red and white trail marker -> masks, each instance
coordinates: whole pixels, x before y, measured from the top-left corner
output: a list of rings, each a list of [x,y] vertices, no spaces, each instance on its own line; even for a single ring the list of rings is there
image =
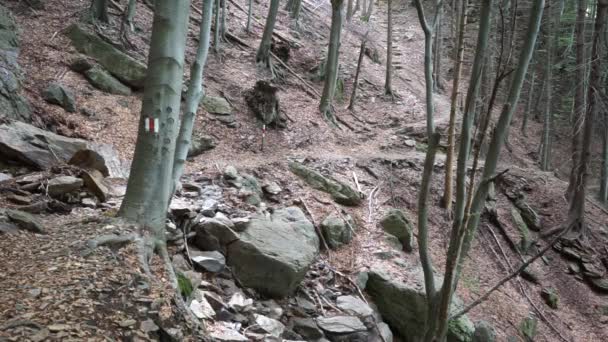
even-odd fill
[[[159,132],[159,119],[157,118],[146,117],[144,121],[145,130],[146,132],[157,133]]]

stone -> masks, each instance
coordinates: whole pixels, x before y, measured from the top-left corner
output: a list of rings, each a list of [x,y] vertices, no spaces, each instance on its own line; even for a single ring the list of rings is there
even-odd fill
[[[350,227],[354,227],[354,222],[349,214],[346,217],[347,223],[341,216],[334,212],[332,212],[321,222],[321,230],[326,241],[330,248],[335,249],[349,243],[353,237],[353,233],[351,229],[348,225],[350,224]]]
[[[245,287],[250,287],[265,295],[273,297],[283,297],[293,292],[304,277],[306,272],[319,253],[319,241],[314,227],[298,207],[290,207],[282,209],[275,210],[269,218],[261,214],[253,217],[245,231],[240,234],[240,239],[228,245],[228,263],[232,268],[235,275]]]
[[[473,337],[472,342],[496,342],[496,333],[494,329],[491,324],[485,321],[480,321],[475,324],[475,331]]]
[[[298,317],[292,319],[293,332],[295,332],[305,339],[309,341],[318,339],[323,337],[324,335],[320,328],[317,325],[314,319],[308,318],[296,318]]]
[[[519,232],[520,237],[519,248],[522,253],[526,253],[533,243],[528,226],[523,219],[520,213],[516,208],[512,208],[511,212],[514,223]]]
[[[89,191],[95,195],[100,202],[104,202],[108,199],[110,191],[109,187],[106,184],[101,173],[95,169],[90,171],[86,171],[82,173],[82,177],[84,185]]]
[[[371,316],[374,312],[370,306],[360,299],[356,297],[348,295],[349,296],[340,296],[337,298],[336,305],[337,307],[346,313],[358,316],[363,318]]]
[[[372,298],[382,316],[395,332],[402,336],[407,336],[411,341],[421,339],[424,334],[424,323],[426,315],[426,294],[424,288],[423,272],[419,266],[413,266],[400,271],[399,277],[392,275],[389,271],[379,267],[370,270],[366,291]],[[463,315],[454,321],[451,321],[448,327],[448,341],[470,342],[474,331],[474,325],[467,316]],[[451,306],[453,314],[464,306],[458,297],[454,297]],[[436,286],[440,287],[442,282],[441,277],[435,276]]]
[[[541,297],[549,307],[553,309],[558,309],[559,297],[555,288],[543,288],[541,291]]]
[[[219,272],[223,270],[225,266],[225,258],[220,252],[214,251],[209,252],[199,251],[190,251],[191,260],[199,266],[209,272],[215,273]]]
[[[519,330],[522,336],[523,335],[524,336],[526,341],[534,341],[535,337],[536,337],[538,324],[538,320],[535,316],[530,316],[523,319],[519,326]]]
[[[347,334],[359,332],[368,330],[360,319],[354,316],[335,316],[333,317],[321,317],[317,318],[317,323],[320,328],[324,331],[329,334]]]
[[[255,324],[264,332],[271,335],[271,336],[280,337],[285,329],[285,327],[280,321],[264,316],[265,315],[254,314]]]
[[[49,196],[55,197],[63,195],[78,190],[82,187],[84,183],[82,179],[72,176],[59,176],[48,181],[47,189]]]
[[[202,106],[208,113],[220,115],[228,115],[232,114],[232,109],[230,105],[226,99],[222,97],[209,96],[205,96],[202,101]]]
[[[413,243],[412,224],[410,220],[402,210],[396,209],[390,209],[384,218],[379,222],[384,231],[398,238],[401,243],[405,252],[412,252],[413,248]]]
[[[101,67],[99,66],[93,66],[93,67],[84,72],[84,74],[87,79],[94,87],[107,93],[128,96],[132,94],[131,89],[127,86],[123,84],[117,79]]]
[[[49,103],[58,105],[65,109],[66,111],[71,112],[76,112],[76,105],[75,98],[71,90],[64,86],[55,82],[51,82],[47,87],[41,94],[43,99]]]
[[[526,224],[528,228],[535,231],[539,231],[542,227],[541,220],[537,213],[525,200],[521,198],[515,201],[515,205],[519,210],[521,216],[523,220]]]
[[[364,198],[364,196],[361,192],[357,191],[348,185],[338,180],[324,176],[318,172],[307,167],[299,163],[294,162],[290,162],[289,165],[290,170],[313,188],[330,194],[335,202],[348,206],[356,206],[360,204]]]
[[[19,228],[35,233],[42,234],[46,234],[45,228],[40,220],[32,215],[28,213],[22,211],[9,209],[5,212],[9,220],[16,224]]]
[[[239,175],[236,168],[233,166],[230,165],[226,167],[223,173],[224,178],[228,180],[236,180],[239,176]]]
[[[265,192],[271,195],[278,195],[282,190],[280,186],[275,182],[267,182],[269,183],[265,183],[262,188],[264,192]]]
[[[231,220],[224,220],[220,217],[214,218],[203,217],[198,223],[194,225],[193,229],[196,233],[194,241],[195,245],[206,251],[215,251],[226,252],[226,247],[239,239],[239,235],[233,230],[233,226]]]
[[[134,88],[142,88],[146,77],[146,65],[130,56],[102,39],[101,37],[85,28],[82,24],[73,24],[65,30],[65,33],[71,41],[76,50],[88,56],[93,58],[111,74],[117,78],[122,82]]]
[[[193,136],[190,147],[188,152],[187,157],[194,157],[199,155],[207,151],[214,149],[217,145],[215,141],[212,136],[206,135],[202,135],[200,136]]]
[[[21,93],[22,83],[24,76],[22,71],[18,63],[19,59],[19,51],[20,45],[19,40],[20,30],[14,17],[11,12],[7,7],[0,5],[0,70],[3,70],[0,74],[0,116],[23,121],[31,121],[31,108],[27,99]]]
[[[197,318],[202,319],[209,319],[213,318],[216,314],[214,310],[204,297],[192,300],[189,307],[192,312]]]

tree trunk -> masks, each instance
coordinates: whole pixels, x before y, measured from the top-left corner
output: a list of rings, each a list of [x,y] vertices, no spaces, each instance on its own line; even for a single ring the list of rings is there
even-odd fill
[[[361,67],[365,53],[365,48],[367,40],[367,34],[362,41],[356,70],[355,78],[353,83],[353,87],[348,108],[351,111],[354,107],[358,85],[358,83],[360,72]]]
[[[460,14],[457,31],[458,30],[457,44],[455,48],[455,57],[454,76],[451,97],[450,113],[448,131],[448,142],[445,169],[444,193],[442,199],[442,205],[446,210],[449,216],[451,215],[452,205],[452,188],[454,156],[455,132],[457,106],[462,65],[465,47],[464,42],[464,36],[466,28],[468,0],[464,0],[460,2],[461,7],[457,10]]]
[[[332,16],[329,43],[325,69],[325,81],[319,108],[325,119],[334,124],[336,123],[332,108],[332,102],[336,86],[339,56],[340,39],[342,22],[342,10],[344,0],[332,0]]]
[[[601,38],[607,18],[608,6],[608,0],[598,0],[597,5],[591,55],[590,58],[590,69],[589,84],[587,92],[587,102],[584,120],[584,128],[580,158],[579,162],[573,196],[571,197],[570,204],[568,228],[572,228],[576,234],[584,234],[586,230],[585,217],[586,187],[590,173],[591,149],[591,143],[593,139],[593,130],[595,122],[594,118],[600,96],[600,90],[601,64],[602,60],[600,56]]]
[[[578,167],[580,158],[583,126],[585,106],[585,100],[586,68],[582,68],[580,71],[575,73],[575,91],[572,130],[572,164],[570,173],[569,184],[566,196],[570,199],[574,193],[575,187],[577,183],[577,177],[579,173]],[[576,65],[579,66],[585,65],[585,22],[587,7],[587,0],[578,0],[577,14],[575,28],[576,52]]]
[[[185,47],[190,4],[189,0],[156,0],[149,53],[147,75],[144,91],[136,146],[125,196],[119,212],[121,216],[140,224],[145,230],[149,230],[150,242],[148,246],[160,253],[166,254],[165,223],[169,197],[172,189],[172,173],[177,134],[177,125],[180,108]]]
[[[93,0],[91,4],[90,11],[91,17],[96,20],[107,23],[108,21],[109,23],[108,6],[108,0]]]
[[[253,0],[249,0],[248,3],[248,13],[246,27],[246,32],[249,33],[250,33],[251,25],[252,14]]]
[[[392,24],[392,0],[387,0],[388,11],[387,16],[388,16],[387,35],[387,56],[386,65],[385,86],[385,94],[393,96],[392,85]]]
[[[270,3],[269,10],[261,42],[256,55],[256,63],[272,70],[272,66],[270,56],[270,52],[272,41],[272,36],[275,24],[280,2],[279,0],[271,0]]]
[[[173,192],[180,188],[179,180],[183,172],[188,152],[191,145],[191,138],[196,115],[200,102],[204,96],[203,81],[203,74],[207,59],[210,40],[210,34],[214,0],[203,0],[202,15],[199,34],[199,44],[197,50],[195,59],[191,67],[190,76],[190,83],[186,95],[185,104],[176,147],[173,168]]]

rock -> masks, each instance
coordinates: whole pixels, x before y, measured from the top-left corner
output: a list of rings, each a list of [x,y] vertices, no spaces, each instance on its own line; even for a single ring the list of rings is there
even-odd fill
[[[293,331],[300,335],[304,338],[309,341],[318,339],[324,336],[323,332],[321,331],[314,320],[310,318],[296,318],[298,317],[292,319]]]
[[[338,180],[326,177],[316,171],[306,167],[304,165],[294,162],[290,162],[289,167],[291,171],[302,179],[308,184],[315,189],[329,193],[336,202],[343,205],[352,206],[356,206],[360,204],[364,197],[363,194],[355,190],[348,185]]]
[[[142,63],[110,44],[106,42],[96,34],[87,30],[82,24],[73,24],[66,29],[65,33],[70,39],[75,48],[80,52],[95,59],[103,67],[125,84],[135,88],[142,88],[146,75],[146,66]]]
[[[533,242],[531,238],[529,230],[527,225],[523,219],[519,211],[515,207],[511,211],[512,217],[516,227],[518,230],[520,235],[520,239],[519,248],[522,253],[526,253],[532,244]]]
[[[531,206],[521,198],[515,201],[515,205],[519,210],[524,222],[526,223],[527,227],[535,231],[539,231],[542,227],[540,218],[536,211],[530,207]]]
[[[209,252],[195,251],[190,251],[190,254],[192,261],[209,272],[215,273],[219,272],[223,270],[225,266],[225,258],[220,252],[214,251]]]
[[[494,329],[491,324],[485,321],[480,321],[475,324],[475,331],[473,337],[472,342],[496,342],[496,334]]]
[[[199,155],[216,147],[216,143],[212,137],[208,135],[202,135],[200,136],[193,136],[190,147],[188,152],[187,157],[194,157]]]
[[[13,203],[21,205],[28,205],[32,203],[32,199],[28,197],[15,194],[13,194],[6,197],[7,200]]]
[[[384,230],[386,232],[398,238],[406,252],[412,252],[413,248],[412,244],[413,242],[412,227],[412,223],[403,211],[398,209],[390,209],[386,216],[380,221],[380,224]]]
[[[282,323],[275,319],[270,318],[259,314],[254,314],[255,322],[258,327],[264,332],[271,335],[271,336],[280,337],[285,329],[285,327]]]
[[[270,218],[263,215],[259,215],[252,218],[246,230],[240,234],[240,239],[228,245],[228,264],[233,267],[233,272],[244,286],[253,288],[262,294],[275,297],[282,297],[292,293],[304,277],[307,270],[319,253],[319,241],[314,227],[299,208],[295,207],[274,210]]]
[[[90,83],[96,88],[101,90],[107,93],[127,96],[131,95],[131,89],[127,86],[123,84],[117,79],[110,74],[100,66],[95,66],[84,72],[85,76]]]
[[[228,306],[238,312],[243,311],[250,307],[253,303],[253,299],[247,298],[240,292],[235,292],[232,296],[228,303]]]
[[[197,232],[194,241],[195,245],[203,250],[210,251],[218,251],[225,252],[227,245],[231,244],[239,239],[238,234],[233,230],[233,226],[231,220],[224,220],[220,217],[209,218],[203,217],[200,222],[196,224],[192,229]]]
[[[82,179],[76,177],[70,176],[59,176],[48,181],[47,191],[50,196],[55,197],[63,195],[78,190],[82,187],[84,183]]]
[[[71,90],[64,86],[58,83],[54,82],[48,85],[46,89],[42,93],[42,98],[49,103],[58,105],[65,109],[66,111],[71,112],[76,112],[76,105],[74,96]]]
[[[14,18],[9,9],[0,4],[0,69],[2,72],[0,75],[0,117],[4,116],[13,119],[24,121],[30,121],[31,117],[31,108],[26,98],[20,94],[22,85],[23,75],[22,71],[18,64],[19,52],[19,37],[20,31]]]
[[[14,222],[19,228],[35,233],[42,234],[46,234],[46,232],[42,222],[32,215],[28,213],[22,211],[16,210],[6,210],[6,214],[10,221]]]
[[[333,317],[321,317],[317,318],[317,323],[320,328],[327,333],[335,335],[348,334],[359,332],[366,331],[367,329],[360,319],[354,316],[335,316]]]
[[[264,184],[262,188],[264,192],[265,192],[271,195],[278,195],[282,190],[280,186],[275,182],[269,182],[265,184]]]
[[[373,315],[373,311],[371,307],[359,298],[352,296],[340,296],[337,298],[336,305],[337,307],[346,313],[358,316],[364,318]]]
[[[236,180],[239,176],[239,175],[236,168],[235,167],[230,165],[226,167],[223,173],[223,177],[228,180]]]
[[[412,267],[403,271],[398,277],[392,276],[387,270],[377,267],[370,271],[366,290],[372,297],[382,316],[391,327],[400,335],[414,341],[422,338],[424,331],[424,325],[426,314],[426,294],[424,288],[423,273],[419,267]],[[465,314],[456,320],[450,322],[448,329],[448,341],[470,342],[474,331],[474,325]],[[451,306],[453,313],[462,308],[462,302],[455,296]],[[441,277],[435,276],[436,286],[440,287],[442,282]]]
[[[192,312],[197,318],[202,319],[209,319],[213,318],[216,314],[214,310],[204,297],[196,299],[193,299],[189,307]]]
[[[347,217],[348,223],[340,216],[336,213],[332,212],[321,222],[321,229],[325,239],[330,248],[335,249],[349,243],[353,239],[353,234],[348,225],[350,223],[350,227],[354,227],[354,222],[349,214]]]
[[[230,105],[226,99],[222,97],[205,96],[202,101],[202,105],[205,110],[209,113],[220,115],[228,115],[232,114],[232,109]]]
[[[537,332],[538,321],[536,317],[531,316],[523,319],[519,326],[519,330],[521,334],[522,335],[523,335],[526,341],[531,342],[535,339]]]

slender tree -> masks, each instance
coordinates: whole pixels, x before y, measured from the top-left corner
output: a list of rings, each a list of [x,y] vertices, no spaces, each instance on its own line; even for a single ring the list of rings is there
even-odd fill
[[[256,63],[265,67],[272,69],[272,65],[270,53],[271,51],[272,37],[280,2],[279,0],[271,0],[270,3],[269,10],[263,34],[261,42],[256,55]]]
[[[108,7],[108,0],[93,0],[91,4],[90,10],[90,14],[93,19],[106,23],[109,22]]]
[[[336,125],[335,117],[332,108],[332,104],[337,82],[339,59],[339,53],[341,29],[343,18],[342,12],[344,4],[344,0],[331,0],[332,8],[332,15],[329,41],[327,57],[325,65],[325,81],[319,108],[322,114],[326,120]]]
[[[166,247],[165,226],[168,203],[172,188],[172,173],[180,105],[186,36],[190,4],[189,0],[156,0],[148,62],[148,74],[144,91],[136,145],[126,192],[119,212],[120,216],[138,223],[143,231],[141,245],[145,269],[149,273],[147,266],[147,258],[156,251],[164,260],[173,286],[177,288],[177,281],[169,259]]]
[[[190,76],[190,83],[186,95],[186,99],[175,151],[173,167],[173,191],[180,188],[179,180],[183,172],[187,155],[191,145],[191,138],[196,115],[200,102],[204,96],[203,79],[203,74],[208,54],[210,39],[210,35],[214,0],[203,0],[202,16],[199,34],[199,44],[197,50],[195,59],[191,67]]]
[[[455,59],[454,74],[451,98],[450,113],[448,131],[448,148],[445,167],[446,173],[445,172],[444,193],[442,199],[442,205],[451,216],[452,201],[453,197],[452,192],[453,169],[455,137],[455,131],[457,107],[457,102],[459,94],[459,89],[463,57],[464,57],[464,38],[466,29],[468,0],[460,1],[459,15],[457,43],[455,49]]]
[[[387,15],[388,22],[387,29],[387,52],[386,67],[385,84],[384,91],[386,95],[393,96],[392,83],[392,0],[387,0],[387,8],[388,6]]]

